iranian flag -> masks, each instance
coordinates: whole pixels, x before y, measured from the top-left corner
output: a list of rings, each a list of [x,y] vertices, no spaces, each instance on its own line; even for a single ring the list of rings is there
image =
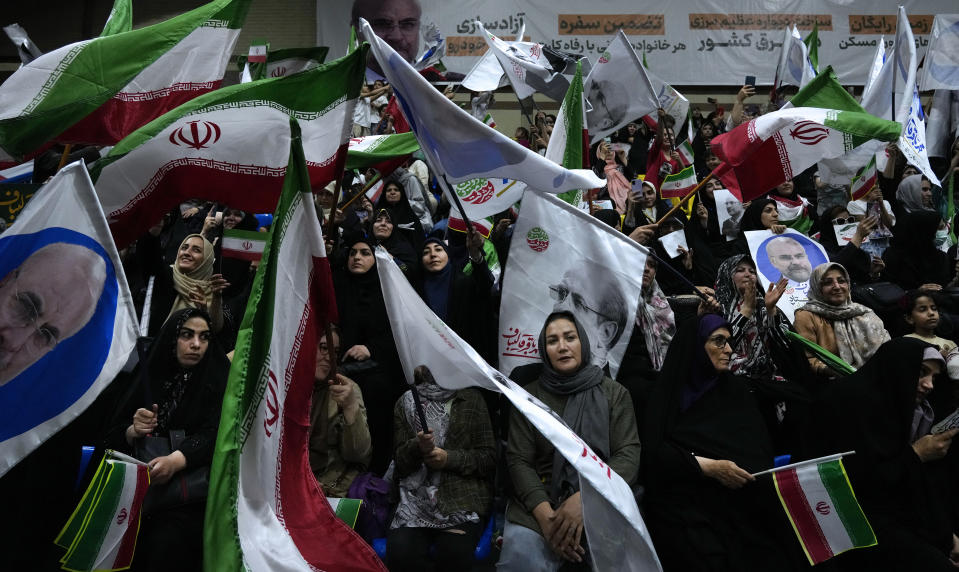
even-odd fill
[[[663,181],[660,188],[660,192],[661,198],[666,199],[677,198],[681,199],[694,189],[697,184],[697,177],[693,166],[687,166],[679,172],[667,176]]]
[[[491,113],[487,112],[484,116],[483,121],[484,124],[491,128],[495,128],[496,124],[494,119]]]
[[[218,88],[251,0],[216,0],[184,14],[151,26],[74,43],[43,55],[17,70],[0,88],[0,162],[10,162],[35,152],[50,140],[111,146],[144,124],[189,100]]]
[[[292,48],[276,50],[269,50],[267,45],[267,49],[263,51],[263,57],[258,62],[249,56],[238,56],[237,61],[238,67],[242,70],[241,77],[241,82],[251,81],[257,79],[282,77],[315,68],[324,63],[324,62],[330,48],[322,46],[303,48]]]
[[[676,150],[680,156],[681,161],[684,166],[689,166],[694,164],[694,152],[689,139],[685,140],[677,146]]]
[[[587,129],[587,114],[584,102],[584,91],[581,62],[577,62],[577,66],[569,88],[558,113],[556,122],[544,157],[569,169],[589,168],[589,135]],[[584,203],[583,190],[573,190],[557,195],[563,200],[578,207]]]
[[[146,125],[120,142],[93,169],[97,192],[118,245],[126,246],[153,224],[169,209],[190,197],[202,197],[250,212],[269,212],[275,207],[286,169],[291,120],[295,119],[302,132],[311,182],[316,188],[333,180],[344,164],[353,110],[363,80],[366,50],[361,48],[343,58],[317,68],[291,76],[231,86],[197,98]]]
[[[360,169],[372,167],[385,176],[393,171],[407,160],[411,154],[420,148],[415,136],[412,132],[398,134],[376,135],[350,139],[347,151],[346,169]]]
[[[140,522],[140,510],[150,482],[147,464],[113,451],[107,451],[79,504],[54,542],[67,551],[60,561],[65,570],[85,570],[110,571],[128,569],[132,563]]]
[[[711,149],[725,164],[717,168],[717,175],[728,188],[740,191],[743,202],[755,199],[824,158],[834,158],[872,139],[891,141],[897,140],[902,128],[899,123],[878,118],[867,113],[808,107],[795,107],[780,110],[757,118],[711,140]]]
[[[262,262],[257,272],[239,333],[223,405],[212,466],[204,532],[204,563],[207,570],[269,570],[273,572],[326,570],[349,571],[386,571],[373,550],[335,514],[310,468],[307,451],[317,342],[326,324],[337,319],[330,271],[298,129],[294,125],[286,175]]]
[[[466,223],[461,217],[456,209],[452,209],[449,216],[447,225],[450,230],[467,234],[468,230]],[[492,216],[478,219],[471,219],[470,222],[473,226],[484,238],[488,238],[494,225]]]
[[[812,566],[851,549],[877,545],[877,540],[870,525],[857,501],[843,466],[841,458],[828,457],[818,462],[809,462],[775,472],[773,476],[777,493],[808,558]]]
[[[228,229],[223,231],[223,238],[221,244],[221,252],[223,257],[254,261],[261,259],[265,246],[268,234],[263,232]]]
[[[771,194],[767,196],[776,202],[779,215],[779,223],[802,233],[806,235],[813,224],[813,220],[808,215],[808,210],[810,203],[803,197],[797,194],[797,199],[791,199]]]
[[[860,174],[853,179],[851,185],[852,200],[858,200],[863,199],[876,184],[878,179],[875,156],[873,155],[869,162]]]

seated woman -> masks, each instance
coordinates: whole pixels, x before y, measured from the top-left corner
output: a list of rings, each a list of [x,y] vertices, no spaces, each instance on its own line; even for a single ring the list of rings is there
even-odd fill
[[[950,281],[953,262],[948,258],[947,254],[938,249],[935,243],[937,231],[941,225],[942,221],[938,213],[933,211],[918,211],[901,214],[889,246],[883,253],[884,269],[885,278],[905,289],[941,290]]]
[[[864,366],[841,382],[830,386],[815,406],[807,428],[807,455],[813,457],[853,450],[857,453],[843,459],[853,490],[879,542],[874,547],[850,551],[837,558],[844,570],[868,570],[874,572],[912,570],[927,572],[955,570],[959,555],[958,521],[955,510],[955,452],[950,446],[959,429],[952,429],[935,435],[929,434],[935,420],[953,409],[934,411],[929,399],[935,392],[934,380],[945,368],[940,351],[922,341],[909,338],[899,338],[884,344]]]
[[[720,315],[708,314],[684,323],[673,340],[645,414],[643,437],[644,516],[665,572],[703,570],[715,571],[796,570],[802,558],[783,512],[778,510],[776,494],[769,479],[758,480],[750,475],[773,465],[773,451],[770,437],[754,398],[746,385],[730,374],[732,329]]]
[[[817,224],[820,234],[819,242],[825,249],[831,261],[842,265],[849,272],[852,283],[857,284],[876,282],[885,266],[880,258],[872,256],[862,248],[862,244],[877,226],[877,219],[871,216],[859,219],[855,232],[848,242],[840,244],[835,232],[834,225],[848,224],[853,217],[845,207],[838,205],[826,210],[819,218]]]
[[[337,373],[335,379],[331,379],[331,359],[336,359],[340,351],[339,328],[332,326],[332,345],[324,334],[318,341],[315,371],[315,385],[311,403],[309,447],[309,459],[311,468],[326,497],[341,498],[346,496],[350,486],[357,475],[366,471],[372,456],[371,440],[362,392],[357,384],[343,374]]]
[[[794,325],[797,333],[841,358],[855,369],[861,367],[890,337],[881,320],[872,310],[851,300],[849,274],[841,264],[827,263],[816,266],[810,277],[807,303],[795,312]],[[822,360],[810,355],[809,361],[812,372],[821,378],[835,377],[832,371]]]
[[[558,570],[566,562],[582,562],[587,556],[583,544],[582,503],[577,472],[523,416],[514,411],[510,417],[506,458],[514,492],[507,509],[503,543],[498,569],[509,571],[537,571]],[[632,403],[628,392],[623,386],[606,377],[598,366],[592,365],[589,339],[571,312],[554,312],[548,316],[539,337],[543,372],[539,380],[525,387],[530,394],[540,400],[564,420],[573,431],[584,440],[601,459],[630,485],[635,484],[639,465],[640,446]]]
[[[156,277],[151,304],[149,332],[153,337],[176,311],[187,308],[199,308],[210,314],[214,331],[219,332],[224,325],[222,292],[231,285],[221,274],[214,274],[214,246],[200,234],[190,234],[182,241],[176,255],[175,262],[167,267],[163,265],[159,249],[159,241],[149,236],[139,242],[140,255],[149,273]]]
[[[635,228],[648,225],[655,224],[670,208],[669,202],[659,199],[657,189],[649,182],[643,181],[640,192],[630,191],[627,202],[627,207],[623,224],[623,233],[629,235]]]
[[[491,507],[493,474],[495,469],[495,441],[489,415],[480,391],[472,388],[457,390],[447,389],[437,384],[428,368],[419,365],[414,372],[415,383],[427,427],[422,427],[411,390],[406,392],[396,403],[393,418],[395,451],[394,480],[399,490],[399,501],[388,533],[386,559],[391,571],[452,570],[471,570],[476,545]],[[435,546],[435,556],[430,557],[430,546]]]
[[[471,227],[466,239],[469,260],[473,262],[473,271],[468,275],[451,263],[449,248],[442,240],[432,237],[426,240],[421,252],[422,280],[420,294],[431,310],[487,360],[492,362],[496,353],[494,325],[491,318],[494,314],[491,303],[492,276],[486,263],[483,247],[484,237]]]
[[[392,456],[390,413],[396,400],[402,393],[406,385],[384,301],[371,240],[362,235],[346,236],[345,242],[348,250],[347,267],[335,269],[333,279],[342,334],[343,354],[343,369],[356,371],[349,374],[359,385],[364,395],[373,447],[370,470],[379,475],[385,471]]]
[[[179,472],[209,466],[212,460],[219,422],[222,398],[231,365],[213,335],[211,318],[202,310],[187,308],[173,313],[160,331],[146,362],[146,382],[154,404],[144,403],[145,387],[133,383],[118,413],[118,421],[107,437],[108,446],[137,456],[149,464],[151,483],[145,502],[149,505],[152,495],[157,495]],[[142,516],[133,570],[201,570],[202,564],[204,515],[206,504],[204,494],[202,499],[183,505],[159,508]],[[183,431],[186,437],[170,455],[148,459],[134,452],[140,448],[142,438],[148,435],[167,437],[173,431]]]

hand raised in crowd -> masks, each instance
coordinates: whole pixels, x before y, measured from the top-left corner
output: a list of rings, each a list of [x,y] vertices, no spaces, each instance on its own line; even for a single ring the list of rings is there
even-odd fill
[[[420,452],[423,456],[428,455],[435,447],[433,432],[431,431],[425,432],[421,431],[417,433],[417,441]]]
[[[755,481],[755,477],[740,467],[732,461],[726,460],[716,460],[703,457],[695,457],[701,468],[705,476],[717,480],[724,486],[731,489],[739,489],[749,482]]]
[[[344,355],[344,358],[350,358],[356,361],[364,361],[371,358],[371,353],[367,346],[358,344],[350,347]]]
[[[339,209],[334,209],[333,222],[336,225],[341,225],[345,220],[345,214],[343,210]]]
[[[654,236],[657,228],[658,228],[656,224],[651,224],[638,227],[630,233],[629,238],[641,244],[648,244]]]
[[[470,258],[472,261],[479,262],[485,259],[483,249],[483,245],[486,239],[476,230],[475,225],[471,224],[467,233],[466,243]]]
[[[934,460],[942,459],[947,454],[953,438],[956,434],[959,434],[959,429],[951,429],[937,435],[927,435],[921,438],[911,445],[913,449],[922,462],[928,462]]]
[[[859,221],[854,234],[850,241],[852,243],[857,247],[861,247],[862,242],[873,232],[878,225],[878,217],[874,215],[870,215]]]
[[[922,290],[937,291],[941,291],[943,287],[939,284],[933,283],[927,283],[922,285],[921,285],[919,289]]]
[[[185,468],[187,463],[184,455],[178,449],[169,455],[157,457],[148,462],[151,484],[163,484],[169,481],[172,476]]]
[[[572,562],[582,562],[582,558],[585,552],[580,544],[583,530],[583,513],[581,493],[577,492],[565,500],[550,518],[554,524],[547,539],[554,551],[565,559]]]
[[[220,294],[231,285],[223,276],[222,274],[213,274],[210,278],[208,282],[210,290],[213,295],[218,295]]]
[[[696,210],[696,215],[698,218],[702,227],[705,229],[708,224],[709,214],[708,210],[705,205],[701,203],[697,203]]]
[[[200,208],[195,206],[189,208],[182,212],[182,217],[184,220],[192,217],[200,212]]]
[[[782,275],[776,283],[770,285],[764,297],[764,303],[768,314],[771,315],[773,314],[779,301],[784,294],[787,288],[789,280]]]
[[[744,290],[742,296],[742,302],[740,306],[740,313],[747,318],[751,318],[755,312],[756,307],[757,289],[757,283],[754,281],[750,281],[745,284]]]
[[[195,286],[190,292],[189,299],[197,308],[201,309],[206,310],[207,306],[207,299],[205,291],[201,286]]]
[[[509,218],[503,218],[498,221],[492,230],[490,236],[490,240],[494,241],[503,235],[506,231],[514,222]]]
[[[773,224],[770,228],[770,229],[773,233],[774,234],[781,234],[785,233],[787,227],[783,225],[779,224]]]
[[[741,103],[743,103],[745,99],[754,95],[755,95],[755,87],[750,85],[744,85],[737,94],[737,100]]]
[[[212,235],[213,237],[213,231],[222,223],[222,214],[219,221],[215,213],[216,205],[213,205],[205,218],[201,233],[205,237],[209,240]]]
[[[722,309],[715,297],[713,289],[702,287],[698,287],[706,296],[706,300],[701,300],[697,310],[697,315],[701,316],[708,313],[722,314]]]
[[[687,249],[680,245],[677,248],[679,252],[679,255],[682,260],[683,265],[686,270],[691,271],[693,264],[693,249],[691,248]]]
[[[347,424],[351,424],[358,409],[358,401],[355,389],[356,385],[351,379],[341,374],[337,373],[335,378],[328,381],[328,391],[332,400],[336,403],[346,418]]]
[[[885,264],[881,257],[873,256],[871,258],[870,270],[869,274],[873,277],[877,277],[881,274],[885,267]],[[959,263],[956,264],[959,266]]]
[[[435,470],[440,470],[444,468],[447,462],[448,454],[446,450],[434,446],[434,448],[428,453],[424,455],[423,463],[429,468]]]

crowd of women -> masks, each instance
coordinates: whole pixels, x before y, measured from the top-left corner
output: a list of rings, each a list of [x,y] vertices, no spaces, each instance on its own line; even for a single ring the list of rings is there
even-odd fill
[[[873,547],[850,551],[818,567],[835,570],[945,570],[959,567],[959,453],[949,448],[956,429],[932,435],[931,429],[959,406],[959,306],[956,247],[944,238],[957,221],[944,220],[946,194],[904,162],[894,148],[875,188],[858,200],[819,182],[812,168],[746,205],[735,228],[721,228],[714,179],[702,187],[689,214],[664,217],[670,206],[658,196],[661,179],[680,165],[673,124],[661,113],[654,128],[638,120],[590,149],[595,171],[609,182],[591,197],[612,207],[592,214],[652,250],[642,274],[635,326],[616,378],[592,359],[587,331],[569,311],[550,314],[539,333],[540,365],[516,369],[510,376],[548,406],[632,487],[665,571],[793,570],[809,566],[769,478],[751,476],[787,453],[794,461],[854,449],[845,463],[853,487],[879,542]],[[403,372],[377,273],[376,247],[384,247],[432,311],[495,366],[499,297],[515,212],[499,213],[490,235],[446,229],[449,208],[424,162],[414,159],[387,176],[376,201],[360,195],[342,210],[329,190],[316,194],[326,237],[340,322],[319,340],[311,409],[310,466],[327,496],[365,498],[370,506],[361,532],[370,542],[385,537],[385,561],[391,570],[470,570],[483,531],[492,529],[501,540],[497,566],[505,570],[587,569],[591,558],[577,473],[544,436],[497,395],[478,389],[450,390],[424,366]],[[249,213],[199,200],[179,205],[123,254],[126,273],[141,309],[149,298],[151,347],[117,401],[103,444],[148,461],[153,476],[137,548],[135,570],[197,569],[201,560],[204,505],[203,470],[209,470],[233,346],[258,263],[222,257],[224,229],[256,230],[266,223]],[[788,225],[819,241],[830,257],[809,276],[809,300],[790,321],[778,307],[787,281],[761,288],[744,233],[757,229],[783,233]],[[762,111],[743,103],[753,92],[746,86],[731,114],[695,112],[696,168],[704,175],[719,162],[708,150],[710,138]],[[518,137],[527,145],[543,147],[553,122],[545,115]],[[656,238],[679,230],[689,246],[672,258]],[[853,374],[797,343],[796,333],[851,365]],[[347,173],[343,205],[377,172]],[[945,186],[959,170],[959,141],[949,162],[937,164]],[[690,283],[698,285],[707,298],[690,304]],[[852,235],[837,235],[834,227],[855,224]],[[380,507],[372,494],[387,492]]]

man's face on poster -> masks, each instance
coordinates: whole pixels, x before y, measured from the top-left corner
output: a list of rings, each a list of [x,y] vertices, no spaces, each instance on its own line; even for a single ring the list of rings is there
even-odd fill
[[[791,281],[801,283],[808,281],[811,275],[812,269],[807,253],[801,244],[792,238],[782,237],[771,240],[766,247],[766,251],[772,265]],[[768,277],[771,281],[775,281],[773,277]]]
[[[106,274],[104,260],[93,251],[79,245],[64,243],[55,243],[37,250],[18,267],[7,274],[0,283],[0,387],[10,381],[83,327],[92,317],[105,283]]]
[[[413,63],[419,48],[419,38],[421,9],[417,0],[355,0],[353,8],[353,17],[354,23],[360,18],[366,19],[370,24],[376,35],[388,43],[392,48],[409,62]]]
[[[550,286],[550,295],[554,303],[552,311],[568,311],[572,313],[581,327],[585,329],[590,341],[593,363],[604,363],[608,353],[618,340],[625,323],[625,303],[615,290],[605,293],[602,291],[608,283],[595,279],[583,279],[587,274],[570,271],[566,273],[560,283]]]

